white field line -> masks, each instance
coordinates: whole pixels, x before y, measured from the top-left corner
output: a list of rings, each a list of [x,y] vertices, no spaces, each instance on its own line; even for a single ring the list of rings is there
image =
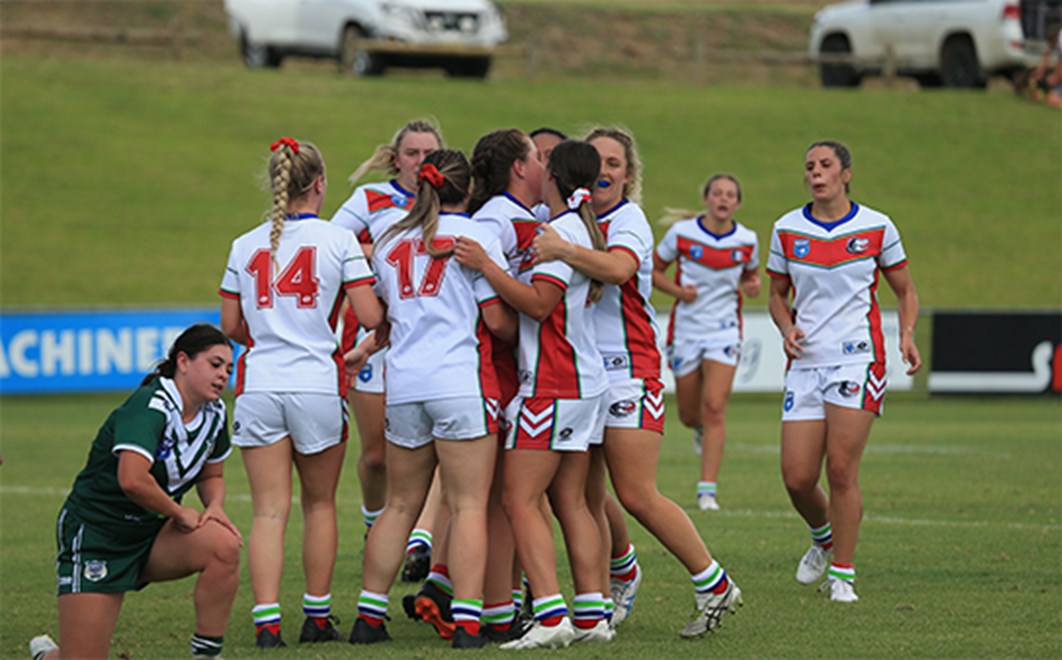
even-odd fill
[[[991,451],[959,446],[876,444],[870,440],[866,447],[866,453],[922,455],[933,456],[962,456],[981,457],[999,460],[1009,460],[1011,456],[1010,452]],[[778,454],[780,450],[778,444],[765,445],[757,444],[728,442],[726,446],[731,450],[751,453]]]
[[[886,516],[865,515],[864,522],[874,524],[925,527],[979,529],[999,527],[1014,530],[1035,531],[1053,531],[1062,530],[1062,524],[1052,523],[1018,523],[1014,522],[938,520],[905,518]],[[0,486],[0,495],[9,496],[23,496],[65,498],[69,490],[46,487],[34,487],[11,485]],[[743,518],[778,519],[797,519],[798,515],[792,511],[760,511],[748,509],[725,509],[712,516]],[[248,493],[230,493],[226,496],[228,500],[248,503],[252,500]],[[336,501],[340,507],[360,507],[360,500],[347,499]]]

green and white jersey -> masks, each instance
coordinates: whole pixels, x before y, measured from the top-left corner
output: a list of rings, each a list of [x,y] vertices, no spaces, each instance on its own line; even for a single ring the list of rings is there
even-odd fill
[[[117,471],[120,451],[132,451],[141,454],[152,462],[150,470],[160,487],[178,502],[195,483],[206,464],[224,461],[231,451],[225,405],[220,399],[205,405],[188,425],[182,422],[183,401],[173,380],[159,376],[138,389],[106,419],[92,444],[86,465],[78,475],[65,506],[73,509],[84,522],[112,529],[123,535],[155,534],[165,521],[164,517],[133,502],[119,486]]]

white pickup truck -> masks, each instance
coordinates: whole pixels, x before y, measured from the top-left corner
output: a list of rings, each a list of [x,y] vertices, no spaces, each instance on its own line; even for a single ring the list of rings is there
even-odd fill
[[[850,87],[859,85],[865,75],[880,74],[891,68],[896,74],[914,77],[922,86],[982,88],[992,74],[1010,76],[1023,69],[1034,66],[1043,46],[1042,42],[1026,38],[1022,13],[1025,5],[1017,0],[861,0],[828,6],[816,14],[811,31],[809,51],[813,57],[821,57],[821,81],[824,87]]]
[[[279,66],[284,58],[292,55],[336,59],[343,68],[357,75],[381,75],[389,66],[442,67],[452,76],[486,77],[495,47],[507,38],[507,32],[497,7],[488,0],[224,0],[231,31],[238,41],[245,64],[251,68]]]

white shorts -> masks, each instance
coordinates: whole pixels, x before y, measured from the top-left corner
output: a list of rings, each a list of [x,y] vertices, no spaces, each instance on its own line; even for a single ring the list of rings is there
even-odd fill
[[[669,366],[678,379],[697,371],[704,360],[710,360],[731,366],[737,366],[741,353],[741,340],[740,329],[735,325],[734,327],[713,331],[695,339],[676,339],[666,347]]]
[[[506,449],[532,449],[562,451],[587,451],[591,445],[602,444],[608,401],[608,392],[595,397],[584,399],[561,399],[517,396],[506,410],[506,417],[513,422],[506,440]]]
[[[786,375],[783,405],[782,421],[824,420],[826,403],[846,408],[868,410],[880,416],[883,409],[884,396],[887,386],[883,362],[875,362],[797,369],[791,368]]]
[[[649,379],[624,379],[611,381],[608,393],[608,406],[605,424],[606,428],[624,428],[645,429],[663,433],[665,405],[663,384],[656,378]]]
[[[448,440],[466,440],[479,438],[498,431],[498,400],[478,397],[460,397],[433,401],[386,405],[385,436],[388,441],[398,446],[413,449],[429,444],[435,439]]]
[[[269,446],[290,435],[296,453],[307,455],[320,452],[346,440],[349,416],[346,401],[337,394],[303,393],[245,392],[236,398],[233,415],[232,445],[247,448]]]

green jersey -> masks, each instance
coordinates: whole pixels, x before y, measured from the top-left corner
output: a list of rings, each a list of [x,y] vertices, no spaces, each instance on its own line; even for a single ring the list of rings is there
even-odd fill
[[[166,518],[133,502],[120,487],[118,480],[118,464],[120,451],[132,451],[140,454],[152,461],[150,471],[161,488],[177,501],[194,485],[206,464],[223,461],[231,451],[225,406],[221,399],[206,404],[189,424],[182,421],[183,401],[173,380],[159,376],[138,389],[106,419],[92,444],[86,465],[78,475],[65,506],[74,510],[84,522],[111,530],[125,538],[155,535]]]

